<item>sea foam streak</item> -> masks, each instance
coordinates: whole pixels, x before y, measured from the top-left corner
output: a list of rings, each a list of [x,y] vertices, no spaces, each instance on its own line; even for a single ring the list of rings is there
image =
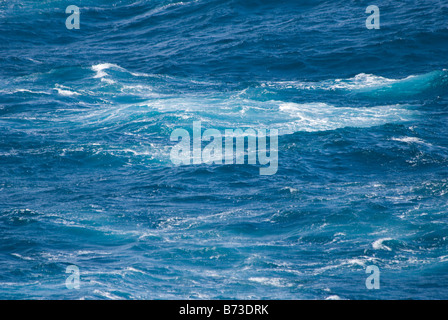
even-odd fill
[[[438,89],[442,90],[448,88],[448,71],[445,69],[441,71],[435,71],[420,75],[411,75],[402,79],[393,79],[375,75],[362,73],[351,78],[345,79],[325,80],[318,82],[286,81],[268,82],[264,86],[280,89],[315,90],[332,91],[338,91],[338,90],[362,93],[375,92],[388,92],[399,91],[397,94],[415,95],[431,89]]]

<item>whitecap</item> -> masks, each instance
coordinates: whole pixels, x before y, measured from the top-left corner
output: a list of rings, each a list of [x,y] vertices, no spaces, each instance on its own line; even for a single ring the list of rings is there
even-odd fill
[[[57,90],[59,95],[64,96],[76,96],[80,95],[80,93],[64,89],[59,88],[55,88],[55,90]]]
[[[112,68],[116,68],[121,70],[124,69],[115,64],[107,63],[103,63],[101,64],[94,65],[90,68],[92,68],[92,70],[96,72],[96,76],[95,74],[94,78],[102,78],[108,75],[104,70],[106,70]]]
[[[396,141],[408,143],[414,143],[427,145],[431,146],[429,145],[431,144],[427,143],[421,139],[416,137],[410,137],[407,136],[403,137],[392,137],[391,140]]]
[[[332,296],[328,296],[325,300],[343,300],[337,295],[330,295]]]
[[[391,251],[393,250],[389,247],[383,244],[384,241],[389,241],[394,239],[390,238],[383,238],[378,240],[377,240],[372,243],[372,245],[373,249],[378,250],[384,250]]]
[[[255,282],[276,287],[290,287],[293,285],[291,284],[287,284],[283,279],[279,278],[275,278],[259,277],[252,277],[248,280]]]

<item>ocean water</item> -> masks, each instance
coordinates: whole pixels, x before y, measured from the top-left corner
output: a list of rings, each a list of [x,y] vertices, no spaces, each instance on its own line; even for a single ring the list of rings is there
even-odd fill
[[[0,6],[0,293],[1,299],[448,299],[448,2],[433,0],[399,1],[221,0],[34,1],[2,0]],[[172,165],[170,133],[177,128],[191,129],[194,121],[201,121],[203,128],[265,128],[278,130],[278,172],[267,177],[259,174],[259,165]],[[65,8],[71,4],[80,7],[80,29],[67,30]],[[367,5],[379,6],[381,29],[366,29]],[[380,269],[380,290],[366,288],[366,267],[374,265]],[[80,269],[80,289],[66,288],[67,267],[74,265]]]

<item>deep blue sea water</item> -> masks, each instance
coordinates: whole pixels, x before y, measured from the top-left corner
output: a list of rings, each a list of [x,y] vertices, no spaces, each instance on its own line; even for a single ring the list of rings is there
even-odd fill
[[[440,0],[392,1],[230,0],[163,1],[147,0],[54,0],[36,1],[2,0],[0,4],[0,299],[448,299],[448,2]],[[193,121],[201,121],[204,128],[270,128],[279,130],[278,173],[261,177],[258,165],[174,165],[170,160],[170,134],[176,127],[191,130]],[[380,7],[382,28],[370,30],[365,27],[367,5]],[[80,29],[67,30],[65,8],[71,4],[80,7]],[[379,290],[366,289],[366,266],[376,265],[381,273]],[[80,290],[66,288],[66,267],[80,267]]]

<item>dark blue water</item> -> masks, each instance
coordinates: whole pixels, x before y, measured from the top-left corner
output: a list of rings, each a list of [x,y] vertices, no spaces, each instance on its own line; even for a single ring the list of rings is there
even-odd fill
[[[395,299],[448,298],[448,70],[448,4],[444,1],[341,1],[231,0],[163,1],[141,0],[26,1],[0,1],[0,299],[172,299],[179,298],[204,299]],[[267,128],[279,130],[278,173],[261,177],[258,165],[198,165],[174,166],[170,159],[170,134],[176,127],[191,130],[193,121],[201,121],[203,128]],[[375,4],[381,9],[381,29],[368,30],[365,25],[367,5]],[[367,290],[365,269],[372,264],[381,270],[380,290]],[[80,7],[80,29],[68,30],[65,25],[67,5]],[[66,267],[80,267],[80,290],[66,288]]]

